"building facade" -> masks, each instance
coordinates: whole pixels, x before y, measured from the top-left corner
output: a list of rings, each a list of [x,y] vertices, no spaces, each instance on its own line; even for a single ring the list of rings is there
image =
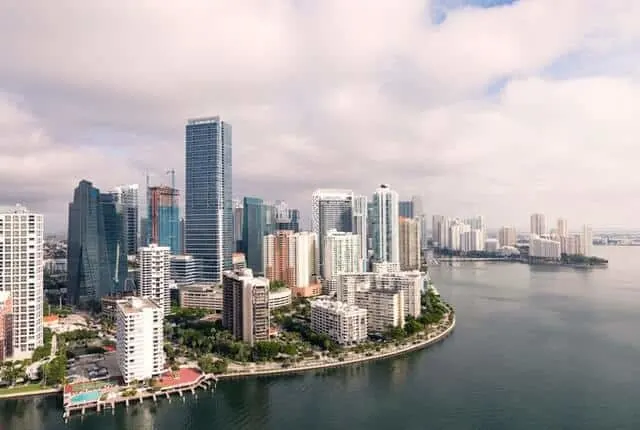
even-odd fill
[[[262,199],[251,197],[245,197],[243,200],[243,252],[245,256],[247,267],[257,274],[263,272],[263,253],[265,230],[264,213],[265,207]]]
[[[421,266],[421,262],[420,258],[421,254],[420,242],[421,234],[419,218],[407,218],[399,217],[399,239],[400,255],[399,262],[401,270],[419,270]]]
[[[341,273],[348,272],[362,272],[360,245],[360,240],[359,236],[349,232],[343,232],[335,230],[331,230],[327,232],[324,244],[324,267],[323,278],[327,280],[331,280]]]
[[[517,242],[517,230],[513,227],[508,226],[504,226],[499,229],[498,234],[498,242],[501,247],[506,246],[515,246]]]
[[[11,293],[8,291],[0,291],[0,363],[9,358],[13,355],[13,327],[12,329],[13,321],[13,306],[11,298]]]
[[[225,271],[223,278],[223,313],[222,318],[223,326],[231,331],[234,337],[252,345],[257,341],[264,341],[269,339],[270,320],[269,301],[269,280],[261,277],[254,277],[250,269],[235,271]]]
[[[561,257],[561,242],[541,237],[537,235],[531,235],[529,242],[529,257],[534,258],[548,260],[559,260]]]
[[[340,345],[346,346],[359,343],[367,339],[367,311],[354,305],[336,301],[324,299],[318,299],[311,302],[311,328],[314,332],[325,335]]]
[[[366,271],[368,264],[368,231],[367,233],[369,219],[368,221],[368,201],[367,196],[354,196],[353,201],[352,213],[353,217],[352,226],[352,232],[358,236],[360,241],[360,262],[362,271]]]
[[[175,282],[178,287],[185,285],[192,285],[196,283],[199,278],[197,262],[192,256],[186,255],[172,255],[170,262],[170,278]]]
[[[179,287],[179,299],[180,307],[185,308],[204,309],[212,313],[219,314],[223,313],[223,288],[216,286],[204,284],[196,284],[194,285],[187,285]]]
[[[233,238],[232,164],[232,129],[230,124],[217,117],[192,119],[187,122],[185,135],[186,157],[185,199],[185,254],[192,255],[199,263],[201,280],[205,282],[221,282],[223,272],[231,268],[234,247]]]
[[[43,216],[32,212],[20,205],[12,207],[0,208],[0,290],[10,294],[13,309],[12,332],[12,359],[19,359],[29,358],[34,350],[43,344],[43,262],[44,229]]]
[[[330,230],[335,230],[339,232],[353,232],[352,224],[353,220],[352,209],[353,211],[353,192],[349,190],[325,189],[317,189],[312,196],[312,230],[317,236],[316,266],[315,271],[316,274],[324,273],[323,268],[325,251],[325,238]]]
[[[163,311],[165,315],[169,315],[171,308],[170,296],[171,282],[170,274],[171,270],[171,251],[169,247],[155,245],[154,243],[146,247],[140,247],[138,253],[138,259],[139,267],[137,283],[140,297],[145,297],[153,300]]]
[[[373,196],[373,252],[374,260],[378,262],[391,262],[398,263],[400,258],[399,253],[399,218],[398,213],[399,207],[398,194],[389,188],[388,185],[382,184],[375,192]]]
[[[150,299],[137,297],[130,297],[117,302],[116,328],[116,352],[118,364],[125,383],[128,384],[134,381],[142,381],[160,375],[164,372],[165,358],[163,347],[163,311],[161,307]]]
[[[414,210],[413,201],[400,201],[399,204],[399,217],[408,218],[414,218]]]
[[[181,254],[180,233],[179,194],[179,190],[166,186],[154,186],[148,188],[148,198],[147,219],[149,220],[147,226],[148,231],[147,235],[149,242],[143,245],[155,244],[169,247],[172,254],[176,255]]]
[[[535,213],[530,216],[530,233],[534,235],[538,235],[539,236],[547,234],[547,229],[546,218],[544,214],[540,213]]]
[[[116,202],[121,205],[123,216],[123,233],[125,237],[124,241],[127,255],[136,255],[138,247],[139,231],[139,188],[138,184],[116,186],[111,192]]]
[[[355,294],[355,305],[367,310],[367,329],[369,333],[383,333],[391,327],[403,327],[405,322],[404,307],[404,292],[391,289],[379,288],[374,287],[364,291],[357,291]]]

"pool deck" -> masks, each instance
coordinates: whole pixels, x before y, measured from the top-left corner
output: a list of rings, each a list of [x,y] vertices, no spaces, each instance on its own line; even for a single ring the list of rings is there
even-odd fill
[[[127,409],[132,402],[142,403],[146,399],[151,399],[156,403],[159,398],[166,397],[171,403],[171,396],[176,394],[185,401],[184,394],[190,392],[195,396],[197,388],[214,389],[218,378],[212,374],[203,374],[193,368],[180,369],[179,377],[165,376],[159,381],[159,385],[152,391],[145,389],[138,389],[134,395],[128,396],[122,396],[120,390],[124,387],[116,386],[84,391],[84,393],[99,391],[99,399],[91,399],[84,402],[72,402],[72,398],[83,393],[76,393],[71,390],[65,390],[63,418],[67,421],[73,414],[78,412],[83,415],[88,411],[94,410],[98,412],[110,408],[114,414],[116,405],[124,403]],[[106,393],[107,399],[101,400]]]

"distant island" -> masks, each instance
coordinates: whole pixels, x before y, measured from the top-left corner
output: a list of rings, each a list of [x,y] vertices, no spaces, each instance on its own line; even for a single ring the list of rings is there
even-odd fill
[[[435,249],[433,254],[436,261],[443,262],[484,261],[516,262],[534,265],[563,265],[573,267],[604,267],[608,266],[608,260],[600,257],[592,256],[561,254],[560,258],[532,257],[528,255],[528,247],[524,246],[517,246],[518,253],[505,253],[502,251],[475,251],[465,252],[456,250],[444,249]]]

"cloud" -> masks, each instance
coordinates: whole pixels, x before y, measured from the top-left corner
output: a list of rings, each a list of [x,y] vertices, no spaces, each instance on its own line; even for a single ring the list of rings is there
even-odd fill
[[[479,2],[371,1],[208,1],[158,2],[144,1],[57,1],[5,2],[0,8],[0,163],[0,203],[23,201],[46,215],[50,230],[64,230],[67,203],[78,180],[86,177],[105,190],[120,183],[142,182],[145,169],[155,173],[154,181],[167,181],[164,170],[175,167],[180,188],[184,177],[184,125],[187,118],[219,114],[234,126],[234,194],[286,199],[308,213],[311,193],[317,187],[347,187],[369,195],[379,183],[388,182],[404,196],[422,194],[427,212],[457,215],[483,213],[491,225],[512,224],[527,226],[529,212],[544,211],[551,216],[565,216],[574,224],[634,226],[635,201],[625,204],[626,211],[615,210],[617,202],[636,191],[639,185],[633,174],[640,110],[638,1],[603,2],[595,0],[523,0],[507,6],[477,7]],[[446,19],[432,22],[434,8],[445,12]]]

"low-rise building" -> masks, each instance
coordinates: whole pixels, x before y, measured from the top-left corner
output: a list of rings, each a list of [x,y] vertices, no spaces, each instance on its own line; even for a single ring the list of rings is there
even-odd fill
[[[209,284],[196,284],[194,285],[187,285],[179,287],[179,299],[180,307],[185,308],[189,308],[204,309],[212,313],[221,314],[223,310],[223,291],[222,287],[216,286]]]
[[[344,346],[356,344],[367,339],[367,310],[354,305],[327,299],[318,299],[311,302],[311,328],[315,333],[323,334],[327,336],[337,343]]]
[[[4,291],[0,291],[0,363],[12,356],[12,329],[13,313],[11,293]]]
[[[129,384],[133,381],[140,381],[160,375],[164,372],[165,356],[163,349],[163,319],[164,311],[162,307],[151,299],[139,297],[130,297],[117,302],[117,330],[116,337],[117,343],[116,352],[119,367],[125,383]]]
[[[291,305],[292,301],[292,293],[291,289],[287,288],[283,288],[275,291],[269,291],[269,309],[271,310]]]

